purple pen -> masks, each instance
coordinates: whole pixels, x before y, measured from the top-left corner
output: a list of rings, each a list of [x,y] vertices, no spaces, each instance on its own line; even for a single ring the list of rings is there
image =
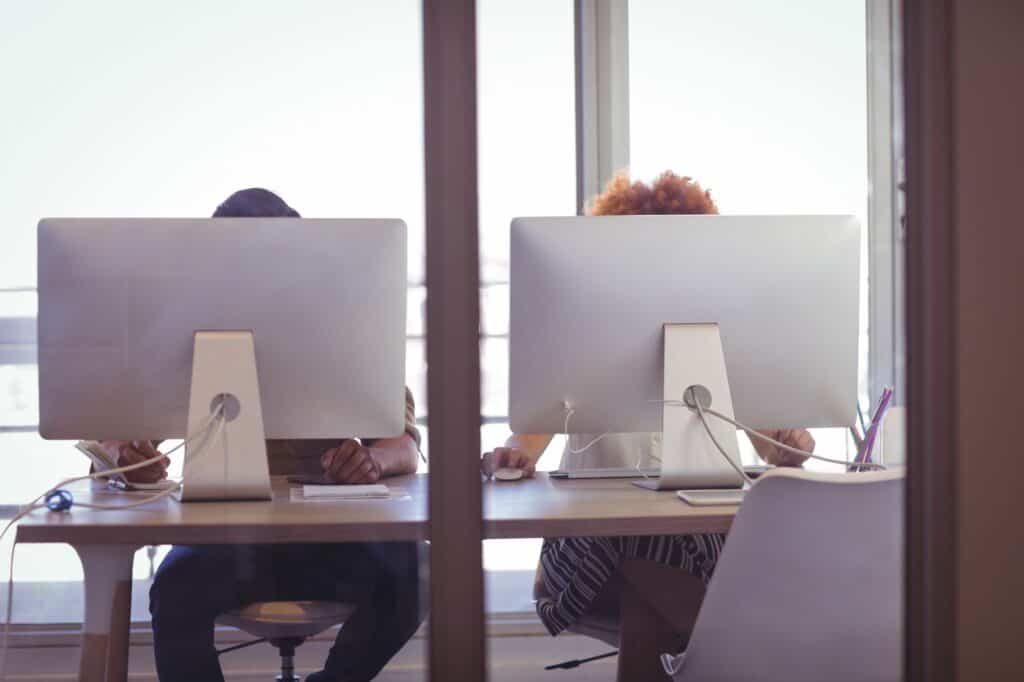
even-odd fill
[[[894,392],[892,386],[887,386],[883,390],[878,407],[866,432],[860,454],[856,460],[859,463],[866,463],[870,462],[874,443],[881,425],[884,416],[888,409]]]

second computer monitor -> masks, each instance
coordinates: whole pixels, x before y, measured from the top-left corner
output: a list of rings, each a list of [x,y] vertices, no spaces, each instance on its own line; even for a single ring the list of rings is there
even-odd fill
[[[661,432],[662,399],[664,323],[718,323],[736,417],[754,428],[847,426],[853,424],[857,394],[860,235],[856,219],[850,216],[806,216],[648,216],[521,218],[513,221],[511,232],[510,417],[512,431],[523,433],[557,433],[565,430],[566,404],[573,408],[570,432]]]

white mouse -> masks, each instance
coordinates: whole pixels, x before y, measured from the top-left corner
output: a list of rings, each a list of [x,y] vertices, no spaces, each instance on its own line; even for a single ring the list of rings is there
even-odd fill
[[[507,467],[503,467],[497,469],[494,473],[494,478],[499,481],[515,481],[523,478],[524,472],[522,469]]]

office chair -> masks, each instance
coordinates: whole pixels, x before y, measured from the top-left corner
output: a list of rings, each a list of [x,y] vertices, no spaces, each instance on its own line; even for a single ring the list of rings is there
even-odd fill
[[[267,641],[278,649],[281,659],[281,673],[276,679],[280,682],[299,682],[300,678],[295,675],[294,664],[295,649],[307,639],[337,624],[344,623],[355,610],[355,606],[347,603],[319,601],[282,601],[278,602],[258,602],[225,613],[217,618],[217,624],[233,627],[258,637],[256,641],[225,649],[220,654],[263,641]]]
[[[801,682],[895,682],[902,679],[903,634],[903,473],[896,471],[850,474],[820,474],[780,468],[763,475],[747,494],[730,531],[684,654],[662,656],[663,663],[676,682],[774,681]]]

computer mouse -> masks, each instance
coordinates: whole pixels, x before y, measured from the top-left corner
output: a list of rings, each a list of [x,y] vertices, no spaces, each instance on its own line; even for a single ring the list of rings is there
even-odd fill
[[[522,479],[524,475],[524,471],[520,469],[508,467],[503,467],[497,469],[494,473],[494,478],[499,481],[514,481]]]

